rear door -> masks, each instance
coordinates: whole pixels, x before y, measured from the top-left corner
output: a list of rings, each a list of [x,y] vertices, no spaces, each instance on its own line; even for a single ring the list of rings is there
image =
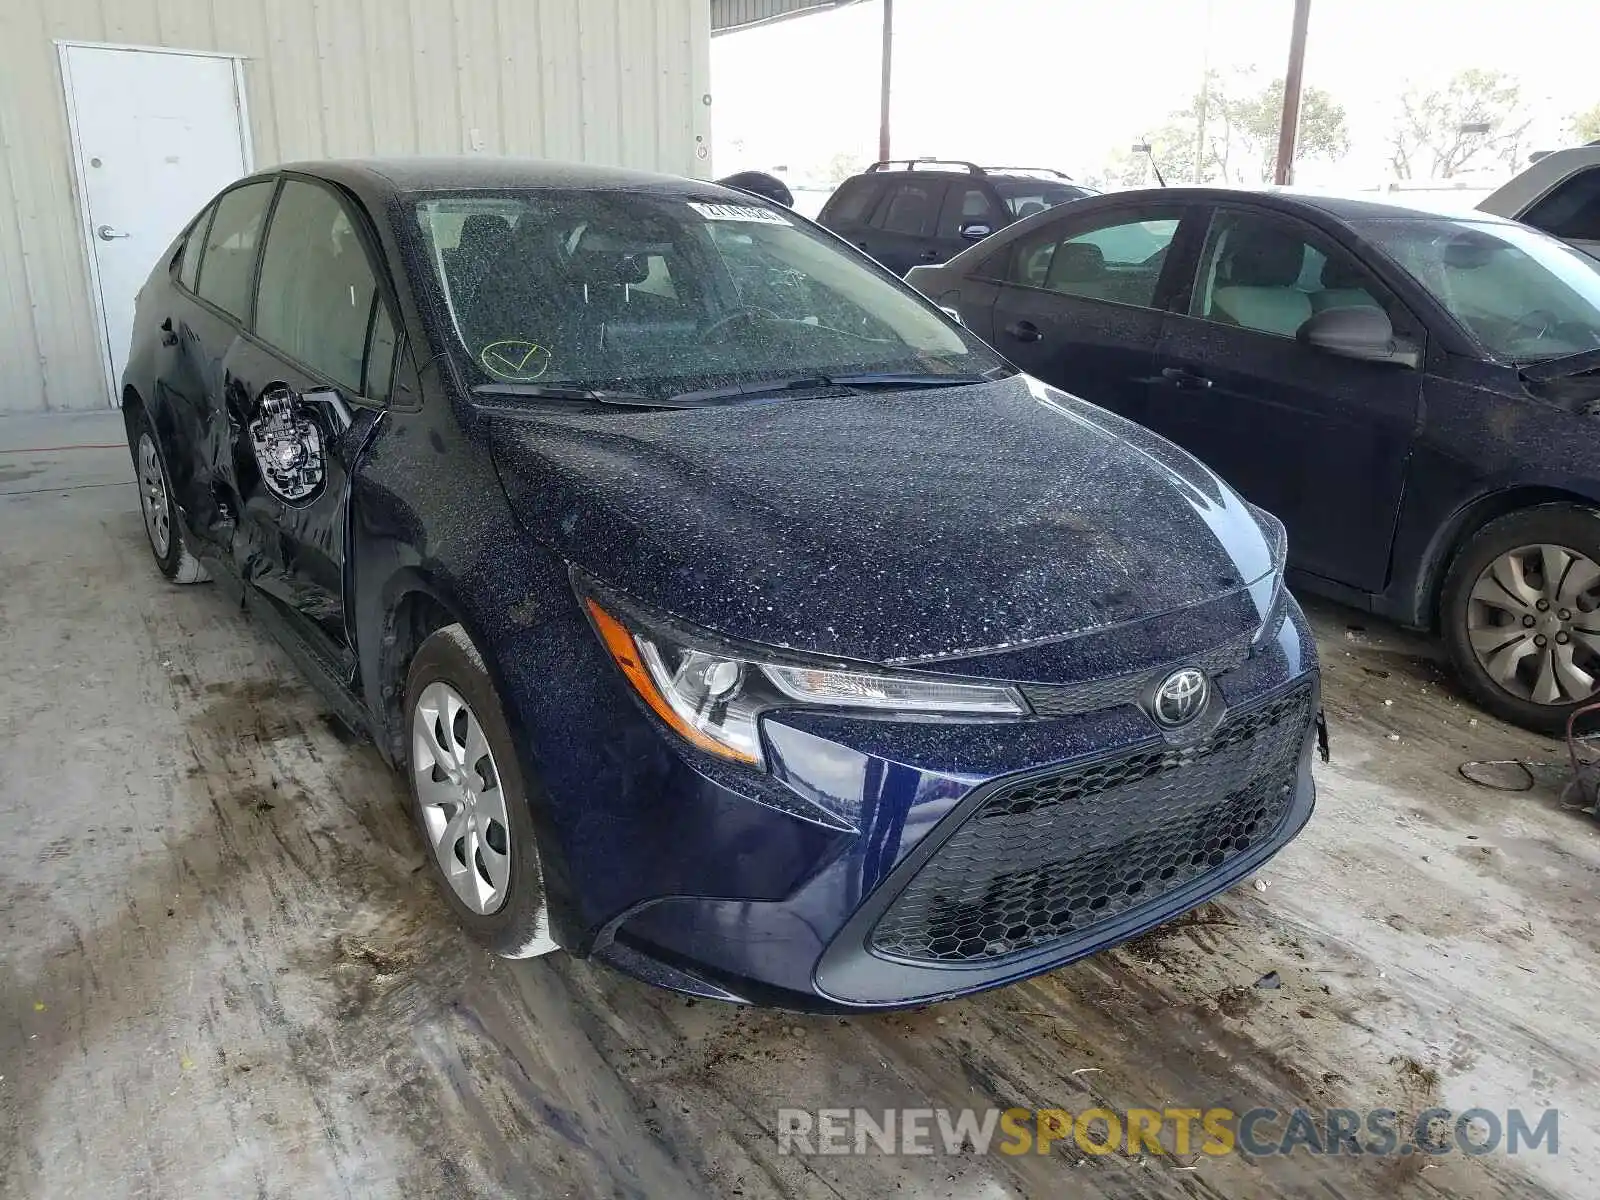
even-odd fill
[[[1212,218],[1192,291],[1184,310],[1165,317],[1145,424],[1194,453],[1250,500],[1277,515],[1288,527],[1291,563],[1300,569],[1366,592],[1381,590],[1386,580],[1393,532],[1420,407],[1423,371],[1390,364],[1358,361],[1311,349],[1296,340],[1296,331],[1313,313],[1327,307],[1365,305],[1385,308],[1399,337],[1424,349],[1425,329],[1349,250],[1310,224],[1278,213],[1220,205]]]
[[[992,342],[1001,352],[1033,376],[1137,420],[1142,419],[1155,350],[1161,335],[1165,307],[1178,274],[1171,268],[1185,209],[1172,204],[1146,204],[1100,209],[1088,215],[1067,211],[1011,243],[1009,256],[997,264],[1002,273],[992,311]]]
[[[261,258],[251,336],[237,341],[227,366],[235,381],[238,480],[242,506],[233,557],[243,576],[298,625],[310,645],[345,676],[354,668],[354,640],[346,616],[346,559],[349,485],[363,452],[382,418],[397,355],[393,310],[373,242],[354,203],[327,184],[290,175],[275,205]]]
[[[914,266],[937,260],[923,256],[934,249],[940,214],[948,186],[946,178],[915,172],[906,172],[890,177],[886,191],[878,203],[870,221],[871,228],[867,236],[868,252],[887,268],[902,276]]]

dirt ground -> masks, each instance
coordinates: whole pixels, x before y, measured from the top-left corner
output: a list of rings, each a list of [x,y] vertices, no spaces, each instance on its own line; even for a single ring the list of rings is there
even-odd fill
[[[368,746],[348,742],[280,651],[210,588],[171,589],[149,564],[124,449],[18,452],[17,447],[116,442],[121,429],[104,419],[0,428],[0,684],[0,1036],[0,1195],[22,1197],[410,1196],[823,1197],[1590,1197],[1600,1102],[1600,928],[1594,920],[1600,825],[1559,805],[1556,744],[1504,727],[1459,698],[1424,643],[1343,608],[1310,606],[1323,647],[1333,761],[1318,768],[1319,808],[1307,831],[1261,875],[1179,922],[1066,970],[976,999],[898,1015],[824,1019],[690,1002],[565,956],[510,965],[458,937],[427,878],[398,783]],[[1560,1153],[1438,1158],[1087,1156],[1061,1142],[1049,1156],[779,1156],[775,1134],[778,1107],[1089,1107],[1130,1107],[1560,1109]],[[1457,775],[1462,759],[1529,758],[1538,784],[1525,792],[1491,791]]]

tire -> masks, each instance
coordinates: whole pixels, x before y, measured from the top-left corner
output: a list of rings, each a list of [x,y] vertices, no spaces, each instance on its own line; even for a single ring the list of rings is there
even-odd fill
[[[1571,713],[1583,704],[1600,701],[1600,513],[1577,505],[1548,503],[1489,521],[1460,548],[1446,575],[1440,601],[1440,629],[1456,670],[1467,691],[1488,711],[1516,725],[1553,735],[1562,732]]]
[[[203,565],[190,549],[178,514],[163,457],[150,424],[141,417],[135,422],[132,452],[143,521],[151,553],[162,575],[171,582],[184,585],[206,582],[209,577]]]
[[[436,882],[458,921],[472,937],[503,958],[544,956],[560,948],[551,936],[539,857],[529,802],[530,796],[499,700],[482,659],[460,624],[451,625],[430,635],[418,649],[408,671],[405,708],[408,777],[414,814]]]

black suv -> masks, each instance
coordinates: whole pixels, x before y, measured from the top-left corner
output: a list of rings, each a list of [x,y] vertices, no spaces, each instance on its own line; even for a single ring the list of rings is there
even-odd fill
[[[1097,193],[1055,170],[1024,168],[985,168],[963,161],[922,158],[873,163],[866,171],[843,182],[821,211],[818,223],[851,242],[901,276],[915,266],[942,262],[1013,221]]]

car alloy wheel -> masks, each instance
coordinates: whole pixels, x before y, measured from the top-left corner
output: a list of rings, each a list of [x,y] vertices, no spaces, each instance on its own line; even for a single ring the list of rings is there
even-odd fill
[[[498,911],[505,902],[511,877],[512,852],[505,798],[495,761],[481,724],[464,698],[449,684],[437,680],[425,687],[414,709],[412,764],[426,832],[441,870],[457,897],[473,912],[486,915]]]
[[[163,468],[152,435],[146,430],[140,434],[137,449],[137,467],[140,498],[146,532],[157,558],[166,559],[170,549],[172,532],[168,493]]]
[[[1470,594],[1466,616],[1470,645],[1484,672],[1502,689],[1521,700],[1540,705],[1569,705],[1592,698],[1600,684],[1600,564],[1576,550],[1553,544],[1531,544],[1510,549],[1492,560],[1481,572]]]

